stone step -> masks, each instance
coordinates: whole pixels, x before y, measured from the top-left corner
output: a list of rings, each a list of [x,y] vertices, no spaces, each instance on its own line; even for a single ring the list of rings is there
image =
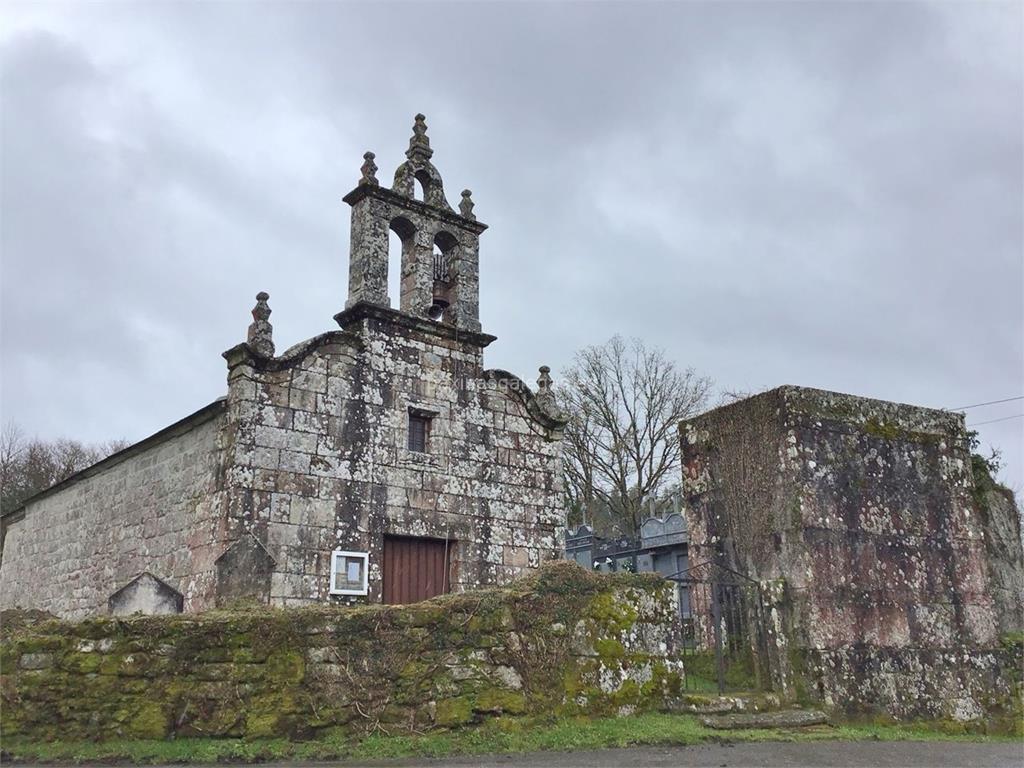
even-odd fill
[[[798,728],[824,724],[828,722],[828,717],[824,712],[817,710],[778,710],[780,711],[735,713],[705,716],[700,718],[700,722],[707,727],[722,730],[746,729]]]
[[[726,695],[689,693],[680,696],[667,707],[667,711],[697,714],[716,714],[736,712],[760,712],[778,709],[781,705],[781,701],[777,695],[769,693],[751,693],[724,694]]]

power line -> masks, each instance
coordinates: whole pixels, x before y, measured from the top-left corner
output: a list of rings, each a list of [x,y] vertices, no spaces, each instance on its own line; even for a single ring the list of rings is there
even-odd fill
[[[955,408],[950,410],[960,411],[978,407],[1015,401],[1020,400],[1024,400],[1024,396],[1017,396],[1004,399],[976,404]]]
[[[1011,416],[975,423],[967,425],[968,427],[972,427],[999,422],[1010,420],[1012,419],[1024,417],[1024,413]]]

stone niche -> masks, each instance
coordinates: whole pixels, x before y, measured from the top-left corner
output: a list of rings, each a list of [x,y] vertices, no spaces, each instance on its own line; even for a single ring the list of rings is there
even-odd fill
[[[233,543],[215,562],[217,577],[217,606],[222,607],[238,601],[245,600],[266,603],[270,588],[271,577],[275,562],[266,549],[252,534],[244,534],[241,538]]]
[[[116,616],[123,616],[135,614],[156,615],[182,613],[185,598],[182,594],[162,580],[150,573],[143,572],[111,595],[108,601],[109,614]]]

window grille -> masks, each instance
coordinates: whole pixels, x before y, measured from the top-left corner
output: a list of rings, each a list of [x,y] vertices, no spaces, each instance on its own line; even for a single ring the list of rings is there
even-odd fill
[[[449,265],[448,256],[443,253],[433,253],[433,274],[434,280],[446,283],[450,282]]]
[[[408,449],[415,452],[426,453],[429,428],[429,418],[421,415],[410,414],[409,418]]]

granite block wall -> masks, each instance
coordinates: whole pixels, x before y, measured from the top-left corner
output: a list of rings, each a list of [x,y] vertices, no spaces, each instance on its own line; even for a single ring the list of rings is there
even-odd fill
[[[330,555],[336,549],[369,552],[370,600],[380,598],[383,542],[386,534],[449,540],[452,554],[451,587],[456,590],[504,582],[559,556],[563,522],[561,490],[560,423],[543,414],[531,389],[508,373],[483,370],[480,342],[383,308],[360,305],[338,316],[344,330],[324,335],[277,358],[259,358],[246,346],[229,354],[229,525],[234,538],[251,531],[276,561],[268,600],[282,606],[328,598]],[[430,414],[427,452],[408,449],[409,414]]]
[[[252,537],[274,561],[266,600],[278,606],[343,597],[329,596],[331,554],[334,550],[368,552],[369,600],[381,600],[384,541],[390,535],[442,540],[452,562],[445,586],[457,590],[505,582],[561,554],[564,521],[561,469],[561,435],[567,419],[556,405],[547,368],[542,368],[535,392],[511,373],[484,369],[483,353],[494,337],[481,332],[479,320],[479,237],[487,227],[475,218],[470,190],[465,190],[457,213],[447,202],[422,115],[417,114],[405,161],[397,168],[391,189],[380,186],[374,153],[365,153],[359,184],[344,199],[351,207],[349,288],[344,310],[334,317],[341,330],[318,336],[275,357],[266,294],[259,294],[247,343],[229,350],[227,517],[232,538]],[[400,238],[400,296],[388,296],[389,230]],[[408,442],[412,418],[429,420],[423,451]]]
[[[146,571],[171,584],[183,596],[185,609],[192,612],[214,606],[215,583],[214,561],[222,552],[224,534],[221,516],[222,498],[218,491],[222,460],[219,440],[224,421],[224,402],[219,400],[159,434],[75,476],[27,504],[22,512],[5,520],[0,577],[0,607],[40,608],[73,619],[107,611],[108,597]]]
[[[985,538],[991,535],[976,507],[968,437],[960,414],[797,387],[783,387],[710,412],[680,425],[684,456],[683,480],[687,506],[692,563],[713,558],[759,581],[779,580],[784,585],[787,634],[779,632],[775,640],[816,661],[806,669],[819,696],[847,709],[879,707],[898,716],[953,714],[976,710],[952,701],[973,696],[984,687],[969,682],[963,658],[978,658],[980,667],[991,669],[983,654],[1000,649],[998,613]],[[907,663],[930,681],[903,690],[925,690],[918,702],[894,694],[902,687],[877,683],[883,666],[859,662],[873,655]],[[708,638],[708,594],[695,590],[694,607],[704,618],[704,635]],[[850,665],[860,664],[859,687],[850,685]],[[959,691],[948,688],[949,679],[964,681]]]

